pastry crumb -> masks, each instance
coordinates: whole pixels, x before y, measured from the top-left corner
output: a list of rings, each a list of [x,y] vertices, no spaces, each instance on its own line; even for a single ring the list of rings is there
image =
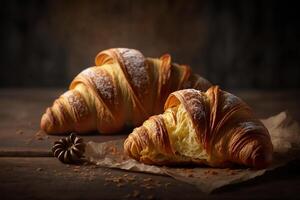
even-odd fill
[[[23,130],[19,129],[16,131],[16,133],[21,135],[25,132]]]
[[[155,199],[154,198],[154,196],[153,195],[149,195],[145,198],[149,200]]]
[[[36,168],[36,171],[43,171],[43,168]]]
[[[140,194],[141,193],[137,190],[134,190],[132,196],[133,197],[138,197]]]

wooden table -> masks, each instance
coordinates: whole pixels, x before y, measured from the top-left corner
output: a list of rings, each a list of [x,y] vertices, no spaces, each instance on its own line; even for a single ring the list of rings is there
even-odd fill
[[[63,90],[59,89],[0,89],[0,199],[116,199],[130,199],[134,198],[147,199],[204,199],[265,198],[299,198],[300,190],[300,161],[294,161],[285,166],[275,170],[253,180],[240,184],[223,187],[208,195],[202,193],[195,187],[175,180],[169,177],[100,168],[93,166],[87,166],[65,165],[61,163],[54,157],[49,157],[49,151],[54,140],[59,140],[60,136],[46,136],[38,134],[40,117],[45,110]],[[287,109],[293,117],[299,121],[300,117],[299,109],[300,91],[232,91],[241,97],[252,106],[260,118],[271,116]],[[109,176],[120,177],[125,174],[136,176],[134,181],[124,185],[117,185],[106,180]],[[91,140],[100,142],[127,137],[123,134],[114,136],[103,136],[95,134],[83,137],[87,141]],[[152,179],[159,185],[151,189],[144,188],[141,183],[148,178]]]

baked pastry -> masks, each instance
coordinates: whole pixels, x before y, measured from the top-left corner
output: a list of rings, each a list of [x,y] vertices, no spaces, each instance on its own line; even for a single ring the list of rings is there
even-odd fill
[[[260,121],[256,119],[250,107],[239,98],[227,92],[220,90],[218,86],[212,86],[205,93],[194,89],[187,89],[174,92],[168,98],[165,104],[165,111],[163,114],[152,116],[139,127],[134,129],[133,131],[124,142],[124,151],[131,157],[139,161],[147,164],[166,165],[190,164],[191,163],[216,167],[229,167],[236,164],[256,168],[264,168],[271,164],[273,148],[268,131]]]
[[[151,115],[163,112],[163,104],[170,93],[183,88],[194,88],[202,90],[206,90],[210,85],[208,81],[196,74],[192,74],[190,68],[185,65],[181,65],[171,62],[171,56],[167,54],[159,58],[146,58],[138,50],[122,48],[104,50],[98,54],[95,59],[96,66],[85,69],[74,79],[70,85],[69,90],[60,96],[54,103],[51,108],[47,109],[41,120],[41,127],[47,134],[62,134],[74,131],[78,133],[84,133],[97,130],[101,133],[113,133],[121,130],[126,126],[138,126]]]

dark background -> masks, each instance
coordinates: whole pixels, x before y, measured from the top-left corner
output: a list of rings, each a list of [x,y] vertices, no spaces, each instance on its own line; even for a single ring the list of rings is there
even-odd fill
[[[75,1],[23,1],[9,0],[0,2],[1,18],[0,87],[66,87],[71,79],[83,69],[92,65],[96,54],[101,50],[113,47],[127,47],[139,49],[147,56],[156,57],[167,52],[173,56],[173,60],[179,63],[188,64],[196,71],[214,83],[219,84],[224,88],[245,89],[294,89],[300,87],[299,44],[299,14],[298,7],[289,1],[207,1],[191,0],[187,1],[173,0],[150,1],[132,0],[103,0],[93,1],[89,0]]]

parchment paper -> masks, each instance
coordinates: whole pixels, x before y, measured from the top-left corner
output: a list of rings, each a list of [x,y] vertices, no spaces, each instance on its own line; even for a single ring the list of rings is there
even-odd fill
[[[271,170],[284,165],[291,160],[296,159],[299,151],[300,137],[300,129],[298,123],[291,118],[286,112],[282,112],[277,115],[269,118],[261,120],[269,131],[271,136],[272,143],[274,147],[274,156],[272,165],[269,168],[260,170],[253,170],[248,168],[232,169],[219,169],[207,167],[182,168],[160,167],[152,165],[146,165],[128,157],[128,156],[123,153],[123,144],[124,140],[116,140],[102,143],[88,142],[86,147],[85,156],[90,162],[103,167],[113,168],[157,174],[168,175],[178,180],[186,182],[194,185],[204,192],[209,193],[216,189],[226,185],[242,182],[262,175],[267,171]]]

